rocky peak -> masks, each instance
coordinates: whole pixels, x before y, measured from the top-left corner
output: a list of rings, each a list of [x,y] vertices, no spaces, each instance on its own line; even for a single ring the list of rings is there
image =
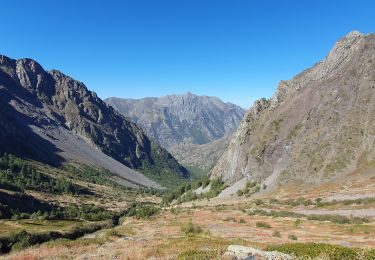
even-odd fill
[[[367,35],[361,33],[361,32],[355,30],[350,32],[349,33],[340,39],[339,40],[338,42],[349,41],[353,42],[353,40],[358,39]]]
[[[336,75],[345,65],[356,51],[360,48],[362,41],[367,36],[357,31],[352,31],[337,41],[332,49],[326,57],[326,58],[319,62],[314,66],[304,71],[296,76],[291,80],[282,80],[279,84],[276,92],[271,100],[271,108],[275,108],[285,100],[289,96],[293,95],[298,91],[315,82],[323,81]]]
[[[0,55],[0,65],[7,66],[11,66],[11,64],[15,64],[15,62],[16,60],[10,58],[4,55]]]

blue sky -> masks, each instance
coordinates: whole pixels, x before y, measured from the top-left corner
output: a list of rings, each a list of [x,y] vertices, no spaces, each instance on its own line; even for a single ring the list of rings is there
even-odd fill
[[[375,31],[375,1],[347,1],[343,0],[319,1],[303,1],[179,0],[169,0],[97,1],[93,0],[37,1],[22,0],[14,1],[2,1],[0,6],[1,24],[0,53],[15,58],[29,57],[35,59],[47,69],[55,68],[81,81],[103,98],[113,96],[133,98],[190,92],[202,95],[211,95],[249,108],[255,99],[272,96],[280,79],[288,79],[326,56],[336,40],[354,29],[367,34]]]

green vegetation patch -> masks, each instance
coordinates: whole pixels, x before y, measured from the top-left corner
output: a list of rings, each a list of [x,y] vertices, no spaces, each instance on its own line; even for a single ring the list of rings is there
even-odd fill
[[[325,259],[362,259],[375,259],[375,250],[363,250],[355,248],[351,248],[335,245],[326,244],[320,243],[293,243],[291,244],[275,245],[267,247],[267,250],[272,251],[277,251],[288,254],[294,255],[302,259],[314,259],[318,258]]]
[[[94,232],[103,228],[112,226],[112,222],[102,222],[100,223],[91,223],[83,225],[76,226],[66,231],[62,232],[52,231],[40,233],[31,233],[24,230],[17,232],[4,236],[0,236],[0,254],[4,254],[13,251],[19,251],[34,245],[37,245],[51,240],[62,239],[76,239],[86,234]]]
[[[159,207],[158,209],[155,205],[149,204],[134,204],[125,214],[126,217],[133,217],[137,219],[144,219],[151,218],[149,217],[156,215],[159,211]]]
[[[251,195],[256,193],[260,191],[261,190],[260,185],[258,182],[252,181],[248,181],[246,184],[245,188],[238,190],[237,193],[238,196],[242,196],[245,195],[247,197],[251,196]]]
[[[263,222],[256,222],[256,227],[261,228],[267,228],[267,229],[272,227],[267,223]]]
[[[311,215],[307,215],[290,211],[273,211],[275,210],[268,211],[261,209],[256,209],[249,212],[248,211],[248,215],[259,215],[264,216],[281,217],[304,218],[311,220],[324,221],[328,221],[339,224],[358,224],[369,223],[370,219],[366,218],[354,217],[349,217],[338,215],[325,214],[319,215],[315,214]],[[298,221],[298,225],[302,224]]]
[[[45,174],[43,174],[38,171],[31,165],[28,162],[14,156],[5,153],[0,159],[0,188],[16,191],[21,191],[24,189],[59,194],[65,193],[70,194],[91,194],[88,190],[75,184],[63,177],[55,178]]]
[[[205,199],[209,199],[218,196],[222,190],[226,188],[224,182],[220,179],[215,179],[211,180],[206,176],[199,180],[182,185],[178,188],[174,190],[167,192],[163,197],[161,205],[168,205],[174,201],[178,204],[185,202],[198,200]],[[209,191],[198,194],[193,191],[200,187],[205,188],[210,185]]]
[[[292,139],[296,137],[298,134],[300,130],[303,126],[303,124],[302,123],[298,123],[298,124],[294,126],[292,130],[288,133],[287,137],[288,139]]]
[[[222,259],[222,252],[219,251],[221,250],[190,250],[181,254],[176,258],[179,260],[193,260],[200,259],[205,260],[218,259]]]
[[[181,230],[184,234],[189,236],[199,234],[203,232],[202,228],[200,226],[192,224],[191,218],[188,222],[181,227]]]

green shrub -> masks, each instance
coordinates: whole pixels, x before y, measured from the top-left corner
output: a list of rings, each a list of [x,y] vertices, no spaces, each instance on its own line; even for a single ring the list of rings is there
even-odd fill
[[[67,231],[63,233],[51,231],[52,232],[36,233],[30,233],[26,231],[22,231],[5,236],[0,237],[0,254],[7,253],[11,251],[19,251],[31,246],[43,243],[51,240],[62,239],[62,238],[69,239],[76,239],[86,234],[91,233],[103,228],[107,228],[111,226],[111,221],[106,222],[98,223],[79,226],[74,227]]]
[[[367,218],[363,218],[355,217],[350,218],[345,216],[337,215],[333,215],[327,214],[325,215],[307,215],[307,219],[309,220],[328,221],[335,223],[342,224],[361,224],[370,222],[371,221]]]
[[[302,222],[302,220],[301,219],[297,219],[294,221],[294,225],[293,223],[294,227],[298,228],[301,224]]]
[[[223,253],[215,250],[190,250],[181,254],[176,258],[179,260],[195,260],[199,259],[204,260],[218,259],[222,259],[221,255]]]
[[[29,247],[38,243],[38,242],[35,236],[33,236],[25,231],[21,231],[21,232],[14,235],[14,241],[15,241],[11,247],[11,250],[14,251],[19,251]]]
[[[161,205],[166,206],[175,201],[179,204],[185,202],[198,200],[205,199],[209,199],[215,197],[220,194],[221,191],[226,187],[224,183],[221,179],[215,179],[211,180],[206,175],[203,179],[199,180],[189,183],[187,183],[171,191],[165,193],[162,199]],[[193,191],[200,187],[207,187],[210,183],[210,187],[209,191],[203,193],[197,194]]]
[[[297,236],[293,234],[289,234],[288,237],[290,240],[298,240]]]
[[[223,221],[230,222],[237,222],[235,218],[231,217],[225,217],[227,218],[223,219]]]
[[[268,224],[264,222],[256,222],[256,227],[263,228],[270,228],[272,227]]]
[[[0,159],[0,188],[8,189],[16,191],[21,191],[24,189],[29,190],[33,190],[58,194],[66,193],[71,194],[91,194],[88,190],[71,182],[71,181],[63,177],[55,178],[37,171],[36,168],[26,161],[11,155],[5,154]]]
[[[241,218],[239,221],[239,223],[242,223],[243,224],[247,222],[245,220]]]
[[[273,199],[270,199],[269,203],[272,204],[278,204],[279,202],[279,200],[277,199],[271,198]]]
[[[193,224],[191,220],[188,221],[190,222],[188,222],[181,227],[181,231],[186,235],[193,235],[197,234],[202,233],[203,230],[202,230],[200,226],[196,225]]]
[[[343,246],[334,245],[319,243],[294,243],[290,244],[268,246],[267,250],[273,251],[277,251],[288,254],[292,254],[303,259],[341,259],[369,259],[367,260],[374,259],[375,254],[375,250],[369,250],[365,251],[360,249],[343,247]]]
[[[145,218],[149,218],[154,215],[156,215],[159,211],[160,210],[153,205],[148,205],[136,204],[131,207],[126,214],[127,217],[133,217],[139,219]]]
[[[349,217],[338,215],[315,215],[317,214],[310,215],[306,215],[299,213],[288,211],[273,211],[275,210],[268,211],[261,209],[256,209],[249,212],[248,211],[248,215],[259,215],[263,216],[282,217],[287,217],[300,218],[305,217],[309,220],[325,221],[329,221],[334,223],[343,224],[361,224],[370,222],[370,219],[366,218],[354,217],[349,218]],[[301,220],[296,220],[295,224],[297,225],[301,224]]]

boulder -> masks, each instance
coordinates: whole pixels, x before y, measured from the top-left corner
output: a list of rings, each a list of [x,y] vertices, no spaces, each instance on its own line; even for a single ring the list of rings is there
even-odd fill
[[[295,259],[295,258],[287,254],[282,253],[275,251],[269,252],[271,251],[265,251],[249,247],[242,246],[238,245],[230,245],[227,249],[224,255],[224,259],[247,260],[286,260]]]

